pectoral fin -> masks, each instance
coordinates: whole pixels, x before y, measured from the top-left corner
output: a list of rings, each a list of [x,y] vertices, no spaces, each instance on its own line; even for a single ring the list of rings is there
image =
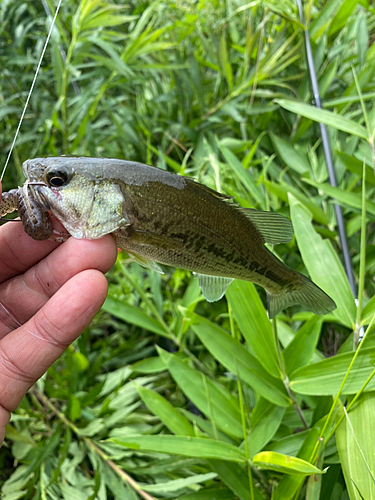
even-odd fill
[[[209,302],[213,302],[218,300],[223,297],[228,287],[233,280],[232,278],[220,277],[208,275],[197,274],[199,281],[199,286],[205,298]]]
[[[142,266],[149,269],[157,272],[161,274],[165,274],[164,273],[160,266],[155,262],[147,259],[138,255],[133,254],[128,252],[128,255],[136,262]]]
[[[290,220],[277,213],[252,209],[240,209],[246,216],[256,227],[262,235],[264,237],[265,243],[274,244],[289,242],[293,236],[293,228]]]

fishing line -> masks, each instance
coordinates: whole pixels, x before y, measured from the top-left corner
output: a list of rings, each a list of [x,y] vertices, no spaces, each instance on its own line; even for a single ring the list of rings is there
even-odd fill
[[[62,0],[59,0],[56,9],[45,43],[39,60],[33,80],[25,103],[15,135],[2,172],[0,179],[2,182],[7,167],[12,153],[20,130],[26,110],[34,88],[36,81],[44,56],[53,29]]]

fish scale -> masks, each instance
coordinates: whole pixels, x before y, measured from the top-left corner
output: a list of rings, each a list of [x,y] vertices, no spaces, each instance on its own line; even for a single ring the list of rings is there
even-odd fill
[[[240,279],[254,282],[267,290],[269,312],[270,318],[286,307],[298,303],[316,314],[325,314],[337,307],[332,299],[306,277],[283,264],[265,245],[291,241],[292,227],[290,221],[279,214],[240,208],[232,199],[188,178],[147,165],[118,159],[59,157],[29,159],[24,163],[23,169],[27,179],[24,186],[5,196],[5,201],[0,204],[0,211],[14,207],[16,198],[19,207],[21,197],[28,202],[28,210],[24,211],[23,224],[29,235],[41,239],[42,231],[39,226],[39,234],[33,211],[48,217],[47,210],[60,221],[73,237],[97,239],[111,232],[118,245],[139,263],[161,273],[158,263],[186,269],[198,274],[200,287],[207,300],[212,301],[220,299],[233,279]],[[43,218],[41,225],[48,224]]]

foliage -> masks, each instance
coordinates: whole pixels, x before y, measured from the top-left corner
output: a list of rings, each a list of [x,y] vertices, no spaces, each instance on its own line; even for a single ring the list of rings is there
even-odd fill
[[[83,0],[77,2],[63,2],[4,182],[5,191],[22,182],[21,165],[25,159],[37,156],[67,154],[117,157],[141,161],[197,178],[201,182],[235,197],[242,206],[277,211],[292,219],[296,239],[274,249],[288,266],[310,275],[337,303],[337,310],[322,319],[295,306],[269,323],[263,292],[247,282],[234,282],[221,302],[209,304],[202,299],[197,282],[186,271],[166,269],[163,276],[139,267],[122,254],[109,276],[109,298],[93,323],[27,395],[8,426],[6,442],[0,453],[0,484],[3,499],[31,498],[236,500],[270,499],[368,499],[374,497],[374,340],[371,334],[375,308],[373,276],[375,268],[374,217],[375,44],[373,38],[375,16],[367,0],[310,0],[305,6],[324,111],[314,108],[304,50],[304,34],[295,2],[222,0],[193,2],[162,0],[113,4],[103,0]],[[5,0],[0,5],[0,159],[4,165],[51,21],[40,3]],[[344,212],[354,272],[359,284],[359,304],[354,302],[342,263],[333,202],[340,204]],[[339,185],[330,187],[317,121],[327,123]],[[353,341],[363,325],[367,336],[354,354]],[[52,13],[56,6],[46,0]]]

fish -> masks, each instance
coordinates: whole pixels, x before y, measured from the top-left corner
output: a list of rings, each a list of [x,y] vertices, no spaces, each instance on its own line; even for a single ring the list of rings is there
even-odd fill
[[[97,239],[111,233],[118,247],[141,265],[162,274],[161,264],[183,269],[196,273],[203,295],[210,303],[222,298],[233,279],[246,280],[266,289],[269,317],[273,318],[285,308],[297,304],[318,315],[327,314],[336,308],[335,302],[320,288],[305,276],[288,267],[267,248],[266,244],[273,245],[289,242],[293,235],[292,224],[288,219],[277,213],[241,207],[230,197],[197,182],[192,178],[172,173],[149,165],[120,159],[85,157],[63,157],[32,158],[22,163],[26,180],[23,186],[5,193],[0,204],[0,215],[18,210],[26,232],[35,239],[50,239],[53,232],[51,216],[59,220],[73,238]]]

